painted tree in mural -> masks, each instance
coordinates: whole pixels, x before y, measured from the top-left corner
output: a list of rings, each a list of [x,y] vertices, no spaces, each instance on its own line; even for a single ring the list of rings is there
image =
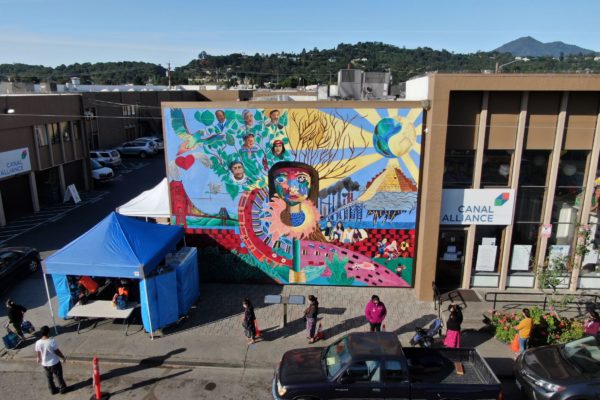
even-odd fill
[[[208,110],[194,112],[194,119],[200,123],[201,129],[191,132],[181,109],[171,109],[171,122],[174,132],[182,140],[177,155],[199,149],[203,152],[195,157],[200,157],[203,164],[217,175],[223,183],[227,192],[233,198],[237,197],[242,191],[265,187],[267,183],[266,173],[271,166],[279,161],[289,159],[290,154],[283,151],[278,153],[277,148],[284,148],[290,142],[283,130],[287,124],[287,111],[278,117],[278,123],[274,124],[268,116],[260,110],[244,110],[240,112],[228,109],[224,111],[218,110],[214,113]]]
[[[345,117],[335,111],[331,114],[309,109],[301,113],[290,112],[290,122],[298,133],[297,142],[290,143],[290,148],[295,160],[315,167],[321,180],[330,179],[342,179],[351,174],[355,167],[350,161],[362,155],[368,146],[368,141],[361,128],[359,135],[349,135],[348,130],[358,115],[353,117]]]

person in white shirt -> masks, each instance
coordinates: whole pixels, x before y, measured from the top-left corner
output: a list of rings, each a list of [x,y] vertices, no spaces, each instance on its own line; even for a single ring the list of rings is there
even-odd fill
[[[50,330],[48,326],[43,326],[40,330],[42,338],[37,341],[35,345],[35,349],[37,356],[37,361],[44,368],[51,394],[55,394],[59,392],[62,394],[66,392],[67,386],[63,378],[62,366],[59,358],[62,358],[63,362],[66,362],[66,358],[59,348],[55,340],[49,336],[50,334]],[[59,387],[57,388],[54,382],[54,375],[58,379]]]

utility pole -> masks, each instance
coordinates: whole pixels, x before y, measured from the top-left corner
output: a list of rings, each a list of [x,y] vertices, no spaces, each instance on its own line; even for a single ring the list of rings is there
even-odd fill
[[[171,90],[171,66],[169,61],[168,64],[167,74],[168,80],[168,89]]]

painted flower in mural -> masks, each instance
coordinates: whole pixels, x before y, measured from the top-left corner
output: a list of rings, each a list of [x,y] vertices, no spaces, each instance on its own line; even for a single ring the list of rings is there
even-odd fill
[[[270,216],[265,219],[270,223],[269,232],[272,236],[273,243],[283,236],[293,239],[303,239],[308,237],[315,230],[315,226],[319,220],[321,215],[311,200],[307,200],[302,203],[302,211],[304,215],[303,221],[297,225],[291,225],[282,218],[288,208],[286,201],[278,197],[274,197],[268,204]]]
[[[402,251],[406,251],[410,246],[409,242],[405,241],[402,241],[400,245],[401,252]]]

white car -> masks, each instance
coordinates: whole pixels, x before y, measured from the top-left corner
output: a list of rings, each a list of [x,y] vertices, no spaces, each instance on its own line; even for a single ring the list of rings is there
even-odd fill
[[[96,160],[93,159],[91,160],[92,176],[95,182],[102,183],[110,181],[114,178],[114,173],[112,169],[108,167],[103,166]]]
[[[90,158],[96,161],[104,166],[113,167],[121,165],[122,161],[120,155],[118,151],[113,149],[109,149],[105,150],[94,150],[90,151]]]

